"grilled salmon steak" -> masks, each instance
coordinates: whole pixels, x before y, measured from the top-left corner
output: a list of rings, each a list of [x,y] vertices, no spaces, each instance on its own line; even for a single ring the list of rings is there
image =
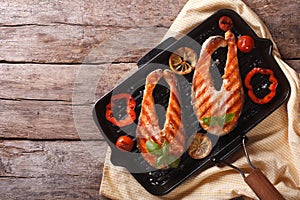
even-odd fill
[[[139,119],[136,132],[137,144],[145,160],[152,166],[156,168],[164,168],[168,167],[168,163],[164,162],[159,163],[157,159],[159,156],[152,153],[148,151],[147,144],[146,146],[147,141],[156,144],[161,148],[166,144],[168,145],[168,156],[178,158],[184,153],[185,139],[185,133],[184,128],[182,122],[181,105],[181,101],[178,86],[178,81],[176,77],[175,73],[167,69],[163,71],[162,69],[157,69],[152,72],[147,76],[145,86]],[[164,78],[168,85],[169,85],[170,93],[168,105],[166,112],[166,119],[164,123],[164,127],[161,129],[159,126],[159,122],[158,117],[156,111],[155,104],[153,96],[153,91],[161,78]]]
[[[230,30],[225,33],[225,38],[221,36],[213,36],[208,38],[203,44],[199,59],[195,67],[192,85],[192,104],[197,117],[202,127],[210,133],[217,135],[225,135],[235,128],[242,110],[244,99],[244,95],[242,83],[239,71],[236,40],[234,35]],[[216,90],[212,78],[210,71],[211,61],[211,55],[219,48],[228,46],[227,60],[225,65],[224,74],[222,77],[222,85],[220,90]]]

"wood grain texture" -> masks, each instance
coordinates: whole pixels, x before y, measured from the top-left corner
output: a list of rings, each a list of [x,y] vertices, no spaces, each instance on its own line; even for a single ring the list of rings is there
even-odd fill
[[[8,0],[4,1],[1,1],[0,9],[1,13],[0,20],[2,25],[8,25],[13,26],[31,24],[41,25],[58,24],[65,24],[85,26],[101,26],[124,27],[135,27],[164,26],[169,27],[187,0],[167,0],[163,1],[159,0],[149,0],[145,1],[133,0],[121,0],[117,1],[103,0],[99,1],[95,0],[89,0],[85,1],[79,0],[52,0],[54,1],[42,0],[38,1],[32,0]]]
[[[35,101],[19,100],[17,101],[1,100],[0,108],[0,138],[13,138],[36,139],[57,139],[61,138],[70,139],[77,139],[79,138],[75,127],[72,112],[72,107],[70,103],[61,102],[53,101]],[[89,113],[84,113],[87,115]]]
[[[99,27],[95,26],[57,25],[42,26],[32,25],[25,25],[27,26],[7,27],[0,27],[0,53],[0,61],[11,62],[47,63],[84,63],[90,52],[106,44],[105,41],[115,41],[114,46],[104,47],[106,51],[110,51],[110,54],[104,52],[98,55],[98,62],[135,62],[144,54],[159,43],[164,34],[166,33],[167,29],[158,27],[152,28],[127,28],[109,27],[103,26]],[[132,37],[133,42],[138,43],[142,41],[145,43],[137,45],[140,47],[144,47],[131,52],[122,52],[123,54],[116,54],[121,52],[116,52],[112,55],[111,49],[117,51],[118,49],[123,48],[128,40],[123,41],[123,35],[129,34],[136,31],[136,35]],[[146,32],[143,37],[136,37]]]
[[[135,63],[120,63],[116,64],[81,65],[74,65],[26,64],[0,64],[0,99],[22,100],[23,99],[31,100],[60,101],[73,102],[73,104],[88,104],[92,103],[102,95],[110,90],[119,82],[125,78],[137,68]]]
[[[50,1],[35,1],[27,0],[25,1],[7,1],[0,5],[1,14],[0,19],[0,52],[5,52],[0,55],[0,60],[11,62],[27,62],[50,63],[82,63],[90,51],[112,36],[117,35],[125,31],[134,29],[146,31],[145,28],[154,27],[149,33],[155,34],[144,34],[143,41],[153,45],[144,47],[144,51],[140,50],[136,56],[132,55],[116,60],[126,62],[135,61],[148,50],[159,42],[168,29],[158,27],[169,27],[183,5],[186,1],[178,0],[170,4],[170,1],[161,1],[157,4],[158,0],[141,2],[137,1],[122,0],[118,2],[106,0],[104,1]],[[101,62],[107,62],[104,58]],[[118,48],[121,48],[119,43]]]
[[[94,102],[130,74],[137,69],[136,64],[132,63],[120,63],[122,64],[103,65],[50,65],[28,64],[0,64],[0,71],[0,137],[5,138],[46,139],[101,139],[103,138],[95,124],[92,115],[92,111]]]
[[[81,63],[88,56],[89,52],[112,36],[118,35],[119,33],[133,29],[138,30],[142,30],[147,33],[146,28],[152,27],[151,33],[154,29],[158,29],[155,34],[144,34],[134,38],[136,39],[141,38],[154,46],[158,43],[152,40],[159,41],[162,37],[183,6],[185,0],[161,1],[156,0],[139,2],[135,1],[123,0],[118,3],[114,1],[68,1],[41,1],[35,2],[27,0],[27,4],[22,1],[9,1],[1,5],[3,13],[0,19],[0,60],[11,62],[63,63]],[[270,29],[272,35],[282,54],[283,58],[295,58],[300,54],[300,50],[298,46],[299,40],[299,12],[288,12],[294,7],[300,7],[296,0],[291,0],[288,5],[283,1],[260,1],[259,0],[246,2],[264,21]],[[149,48],[137,51],[138,55],[121,58],[116,61],[127,62],[136,62]],[[163,32],[161,27],[165,27]],[[103,62],[107,60],[102,59]]]
[[[99,186],[102,176],[101,172],[103,167],[104,157],[107,147],[105,141],[87,141],[83,142],[77,141],[70,142],[58,141],[20,141],[13,140],[9,141],[0,141],[0,189],[1,199],[105,199],[98,195],[99,190]]]
[[[300,54],[300,49],[299,45],[300,41],[300,34],[299,36],[300,28],[300,20],[299,22],[300,15],[299,11],[300,7],[299,0],[278,1],[274,0],[243,0],[262,20],[268,28],[274,40],[278,47],[283,59],[299,58]]]
[[[292,68],[300,75],[300,59],[298,60],[285,60],[286,63]]]

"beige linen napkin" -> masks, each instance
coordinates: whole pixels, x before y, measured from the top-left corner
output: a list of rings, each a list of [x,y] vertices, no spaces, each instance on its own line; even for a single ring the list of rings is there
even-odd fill
[[[263,171],[272,183],[286,199],[300,199],[300,117],[299,113],[300,95],[300,86],[299,75],[285,63],[281,59],[277,47],[274,42],[274,48],[273,55],[287,77],[291,86],[291,95],[287,103],[283,105],[274,112],[247,134],[249,141],[247,145],[247,149],[254,164]],[[100,193],[105,196],[112,199],[143,199],[147,200],[164,199],[228,199],[242,195],[252,198],[257,199],[257,197],[244,181],[240,174],[228,167],[221,168],[215,167],[210,168],[199,174],[190,178],[170,193],[160,197],[149,194],[129,173],[125,168],[113,166],[110,161],[110,150],[108,150],[103,171],[103,176]],[[197,0],[190,0],[184,7],[170,28],[165,38],[172,36],[177,37],[180,35],[175,33],[185,34],[212,14],[218,10],[226,8],[236,11],[251,27],[259,37],[273,39],[266,27],[256,14],[240,0],[215,0],[211,1]],[[239,152],[233,164],[247,172],[251,171],[245,157],[242,152]]]

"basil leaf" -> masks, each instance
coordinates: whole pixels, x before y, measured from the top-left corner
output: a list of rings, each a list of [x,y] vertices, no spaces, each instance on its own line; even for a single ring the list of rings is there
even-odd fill
[[[162,151],[160,145],[152,141],[148,140],[147,142],[146,140],[146,148],[149,153],[153,155],[159,156],[162,155]]]
[[[219,124],[218,120],[218,117],[211,117],[210,127],[211,126],[215,126],[218,122]]]
[[[162,156],[157,157],[156,164],[155,162],[156,167],[158,167],[162,165],[163,163],[164,165],[165,160],[165,156],[164,156],[160,155]]]
[[[204,117],[206,118],[202,118],[203,123],[208,126],[210,126],[212,119],[212,117]]]
[[[207,125],[208,126],[215,126],[217,124],[220,126],[224,126],[224,124],[228,123],[234,119],[235,115],[235,113],[228,113],[226,114],[221,117],[217,116],[213,116],[202,118],[203,123]]]
[[[234,119],[235,115],[235,113],[226,113],[223,117],[224,122],[225,124],[228,123]]]
[[[169,151],[169,146],[168,142],[166,142],[163,144],[162,151],[162,156],[167,157],[167,155]]]
[[[222,127],[223,125],[224,127],[224,121],[222,117],[216,116],[215,115],[214,119],[218,124],[218,125]]]
[[[180,158],[176,158],[175,156],[169,156],[167,160],[168,166],[171,168],[177,168],[178,167],[180,162]]]
[[[217,116],[213,117],[211,116],[209,117],[202,118],[203,123],[207,125],[208,126],[215,126],[217,122],[219,125],[219,117]]]

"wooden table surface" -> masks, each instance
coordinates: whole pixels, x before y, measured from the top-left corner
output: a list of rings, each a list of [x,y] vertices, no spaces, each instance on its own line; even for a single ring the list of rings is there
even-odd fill
[[[118,0],[55,0],[51,1],[45,0],[2,0],[0,4],[0,199],[106,199],[98,194],[101,181],[103,164],[107,146],[94,124],[89,121],[90,113],[82,112],[79,118],[83,123],[86,119],[85,130],[77,130],[73,113],[75,105],[77,110],[91,110],[94,100],[75,104],[72,99],[77,75],[85,59],[94,48],[113,35],[133,28],[137,30],[154,27],[167,29],[172,23],[179,12],[188,0],[181,0],[166,1],[162,0],[143,1]],[[266,24],[278,46],[284,60],[299,73],[300,69],[299,26],[299,0],[278,1],[274,0],[245,0],[246,4],[250,6]],[[140,51],[129,53],[112,64],[113,75],[122,74],[135,66],[136,61],[151,48],[146,48]],[[101,82],[110,87],[116,83],[108,79]],[[98,91],[95,97],[99,97],[105,91]],[[145,38],[145,40],[151,42],[152,38]]]

